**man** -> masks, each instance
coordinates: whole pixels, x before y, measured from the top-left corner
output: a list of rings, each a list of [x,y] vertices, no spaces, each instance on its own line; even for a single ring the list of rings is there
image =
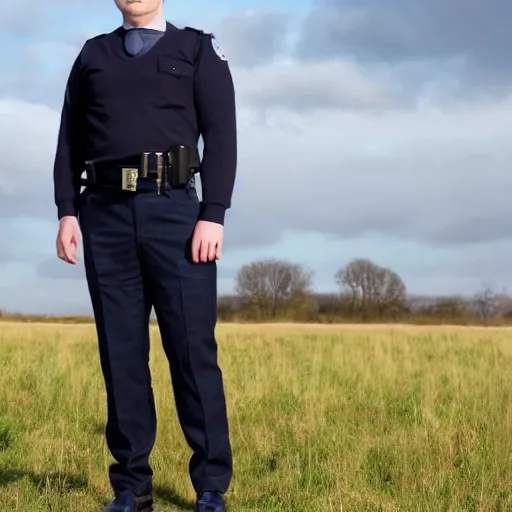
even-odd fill
[[[54,166],[55,199],[60,225],[57,241],[57,256],[71,264],[77,264],[77,248],[83,236],[86,276],[96,322],[101,364],[106,387],[108,414],[105,439],[116,462],[110,466],[109,474],[114,496],[103,512],[145,512],[153,510],[152,471],[148,460],[155,441],[156,417],[148,363],[150,310],[154,307],[172,378],[176,406],[183,433],[193,452],[190,462],[190,477],[197,495],[196,512],[224,512],[224,496],[232,475],[232,460],[222,375],[217,360],[216,325],[216,261],[221,257],[225,211],[229,208],[234,185],[237,154],[234,88],[228,64],[213,35],[189,28],[179,29],[164,20],[162,0],[114,0],[124,19],[123,27],[87,40],[75,61],[68,79]],[[202,201],[197,198],[193,173],[201,173]],[[197,145],[200,135],[204,142],[203,158],[200,163]],[[80,192],[84,168],[87,186]]]

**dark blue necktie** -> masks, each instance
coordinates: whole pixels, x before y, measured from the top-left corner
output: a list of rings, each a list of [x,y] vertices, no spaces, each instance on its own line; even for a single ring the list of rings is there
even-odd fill
[[[128,30],[125,36],[125,48],[128,53],[133,56],[136,56],[146,52],[154,45],[163,34],[163,32],[157,30],[144,28],[137,28]]]

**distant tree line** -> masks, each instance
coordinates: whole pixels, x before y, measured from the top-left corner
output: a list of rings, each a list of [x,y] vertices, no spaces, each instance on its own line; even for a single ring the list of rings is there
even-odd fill
[[[246,264],[239,269],[236,277],[234,295],[220,296],[218,304],[219,320],[224,321],[250,321],[254,322],[285,321],[332,323],[339,322],[387,322],[475,324],[512,324],[512,298],[504,293],[498,293],[486,287],[472,297],[456,296],[434,297],[408,295],[405,284],[398,274],[367,259],[355,259],[337,271],[333,277],[338,289],[338,293],[324,294],[315,293],[312,286],[313,272],[296,263],[275,259],[265,259]]]
[[[275,259],[264,259],[243,265],[236,275],[234,295],[219,296],[218,303],[219,320],[225,322],[277,322],[282,321],[336,323],[375,323],[398,322],[422,324],[497,325],[512,325],[512,297],[505,293],[499,293],[487,287],[472,296],[450,296],[434,297],[409,295],[402,279],[392,270],[378,265],[368,259],[355,259],[332,275],[338,289],[336,293],[324,294],[316,293],[312,287],[313,272],[296,263]],[[24,315],[19,313],[0,311],[0,317],[6,320],[58,322],[75,323],[92,322],[94,318],[81,316],[57,316]]]

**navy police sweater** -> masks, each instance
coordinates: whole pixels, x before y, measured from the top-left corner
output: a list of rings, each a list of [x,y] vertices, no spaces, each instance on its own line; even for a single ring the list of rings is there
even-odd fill
[[[237,147],[234,87],[228,64],[214,49],[215,42],[210,34],[175,27],[168,22],[166,32],[147,53],[132,58],[124,49],[125,31],[122,27],[108,34],[103,34],[87,41],[75,61],[68,78],[54,165],[54,190],[59,219],[67,215],[77,216],[79,207],[80,179],[85,167],[86,160],[102,157],[113,157],[152,151],[162,151],[174,145],[196,146],[201,135],[204,143],[203,156],[199,170],[202,188],[202,202],[201,219],[224,224],[225,209],[230,207],[235,178]]]

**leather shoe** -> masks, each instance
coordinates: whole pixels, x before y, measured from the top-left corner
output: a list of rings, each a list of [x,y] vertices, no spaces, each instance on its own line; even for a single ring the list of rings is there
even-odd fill
[[[197,500],[195,510],[195,512],[225,512],[226,510],[223,498],[221,493],[213,492],[204,492]]]
[[[110,502],[101,512],[153,512],[153,500],[151,495],[147,495],[139,497],[135,496],[131,491],[127,490],[116,494],[115,499]]]

